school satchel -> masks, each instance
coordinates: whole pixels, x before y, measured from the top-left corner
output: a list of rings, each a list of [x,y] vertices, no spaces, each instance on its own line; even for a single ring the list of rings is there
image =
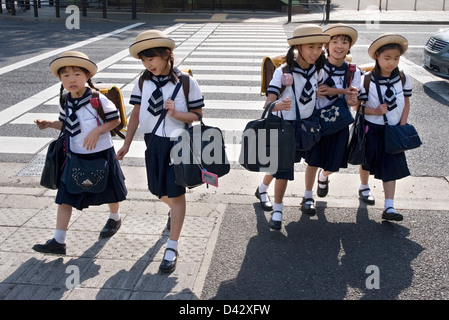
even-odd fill
[[[218,178],[227,174],[230,170],[230,165],[227,158],[222,132],[219,128],[205,125],[200,115],[195,112],[201,124],[192,126],[186,129],[176,142],[171,152],[172,165],[174,166],[175,177],[175,181],[178,185],[189,188],[193,188],[204,184],[218,186]]]
[[[384,113],[385,135],[385,153],[396,154],[409,150],[417,148],[421,146],[422,142],[414,126],[408,123],[404,125],[388,125],[388,119]]]
[[[240,157],[239,162],[246,170],[259,172],[262,171],[271,173],[288,170],[292,168],[294,164],[296,151],[295,132],[292,124],[285,120],[281,111],[281,117],[276,116],[271,112],[276,102],[271,102],[264,110],[261,118],[247,123],[242,136]],[[273,132],[277,135],[272,136]]]
[[[59,137],[51,142],[48,147],[44,165],[43,170],[41,176],[40,185],[46,188],[56,190],[54,189],[58,189],[63,167],[65,160],[65,141],[66,137],[64,131],[65,131],[64,126],[60,132]]]
[[[362,165],[365,161],[366,132],[365,113],[365,104],[361,103],[358,107],[353,126],[350,130],[350,134],[347,151],[348,153],[348,163],[355,165]]]
[[[115,86],[103,86],[101,84],[97,85],[99,91],[92,90],[92,99],[93,99],[99,102],[97,104],[91,100],[91,104],[97,111],[99,116],[103,122],[106,122],[106,117],[100,101],[99,96],[99,92],[105,95],[111,102],[113,102],[119,112],[121,122],[114,128],[110,131],[112,136],[118,135],[120,138],[125,139],[125,135],[121,132],[127,127],[127,118],[126,111],[121,90]]]

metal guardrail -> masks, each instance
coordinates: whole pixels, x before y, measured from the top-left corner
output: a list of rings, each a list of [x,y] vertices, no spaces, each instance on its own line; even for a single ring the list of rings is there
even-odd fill
[[[442,11],[445,11],[446,5],[446,0],[441,0],[442,2]],[[385,11],[388,11],[389,0],[385,0]],[[414,6],[413,10],[416,11],[417,11],[417,8],[418,0],[414,0]],[[379,0],[379,11],[382,11],[382,1],[384,0]],[[360,0],[358,0],[357,11],[361,10],[360,9]],[[424,0],[419,0],[424,2],[426,1]]]

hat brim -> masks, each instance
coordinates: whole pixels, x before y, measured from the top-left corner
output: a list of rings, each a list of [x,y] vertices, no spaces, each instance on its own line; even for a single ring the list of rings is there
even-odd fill
[[[290,46],[303,44],[316,43],[328,43],[330,40],[330,35],[326,34],[314,34],[316,35],[311,34],[311,35],[298,36],[290,38],[287,41]]]
[[[379,48],[380,48],[385,45],[390,44],[397,44],[401,46],[403,53],[401,54],[405,53],[408,48],[408,42],[406,38],[402,36],[398,35],[387,34],[382,36],[381,36],[374,41],[370,46],[368,49],[368,53],[370,57],[374,60],[376,60],[375,54]]]
[[[169,38],[159,37],[158,38],[144,39],[140,41],[134,43],[129,47],[129,51],[131,56],[137,59],[139,59],[138,55],[140,52],[151,48],[164,47],[174,50],[175,48],[175,41]]]
[[[331,37],[339,35],[346,35],[350,37],[351,37],[352,42],[351,43],[351,47],[355,44],[358,38],[358,33],[354,28],[347,26],[333,26],[324,31],[325,33],[330,35]]]
[[[64,56],[55,59],[51,62],[49,66],[50,70],[55,76],[59,78],[58,70],[63,67],[73,66],[76,67],[81,67],[85,69],[89,72],[91,78],[97,73],[98,68],[96,64],[91,60],[76,56]]]

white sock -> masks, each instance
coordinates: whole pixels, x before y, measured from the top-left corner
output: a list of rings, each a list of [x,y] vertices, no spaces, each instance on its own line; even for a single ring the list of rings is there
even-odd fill
[[[174,261],[176,257],[176,253],[171,250],[166,250],[165,252],[164,259],[170,261]],[[178,241],[174,241],[169,239],[167,242],[167,248],[171,248],[177,251],[178,245]]]
[[[392,199],[385,199],[384,206],[385,211],[388,208],[392,208],[387,211],[388,213],[392,212],[396,212],[394,208],[394,200]]]
[[[272,220],[277,221],[282,221],[283,203],[277,204],[279,203],[274,202],[273,205],[273,211]]]
[[[320,184],[319,182],[326,182],[328,179],[328,177],[327,177],[323,174],[324,170],[321,170],[319,174],[318,180],[319,186],[320,188],[324,188],[327,186],[324,184]]]
[[[265,185],[262,181],[259,186],[260,201],[264,202],[268,201],[268,193],[266,193],[263,192],[267,192],[269,186]],[[263,194],[261,193],[265,193],[264,194]]]
[[[120,220],[120,211],[116,212],[118,213],[114,213],[110,212],[109,215],[109,219],[114,219],[112,220],[116,221]]]
[[[366,185],[360,184],[359,190],[370,189],[369,184]],[[363,196],[367,196],[371,195],[371,191],[369,190],[365,190],[367,191],[363,191],[362,194]]]
[[[306,199],[309,198],[313,199],[313,191],[311,190],[305,190],[304,194],[304,198]],[[305,202],[308,204],[309,204],[313,203],[310,201]]]
[[[66,235],[66,231],[57,229],[55,229],[54,236],[54,238],[58,243],[63,244],[65,243]]]

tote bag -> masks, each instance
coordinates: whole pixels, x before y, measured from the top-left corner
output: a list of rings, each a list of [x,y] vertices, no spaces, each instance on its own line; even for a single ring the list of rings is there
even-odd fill
[[[260,119],[250,121],[246,125],[242,135],[241,148],[239,163],[246,169],[250,171],[261,172],[269,172],[273,173],[290,169],[294,166],[296,144],[295,139],[295,130],[292,124],[283,119],[282,112],[280,118],[271,112],[276,102],[271,102],[264,110]]]

